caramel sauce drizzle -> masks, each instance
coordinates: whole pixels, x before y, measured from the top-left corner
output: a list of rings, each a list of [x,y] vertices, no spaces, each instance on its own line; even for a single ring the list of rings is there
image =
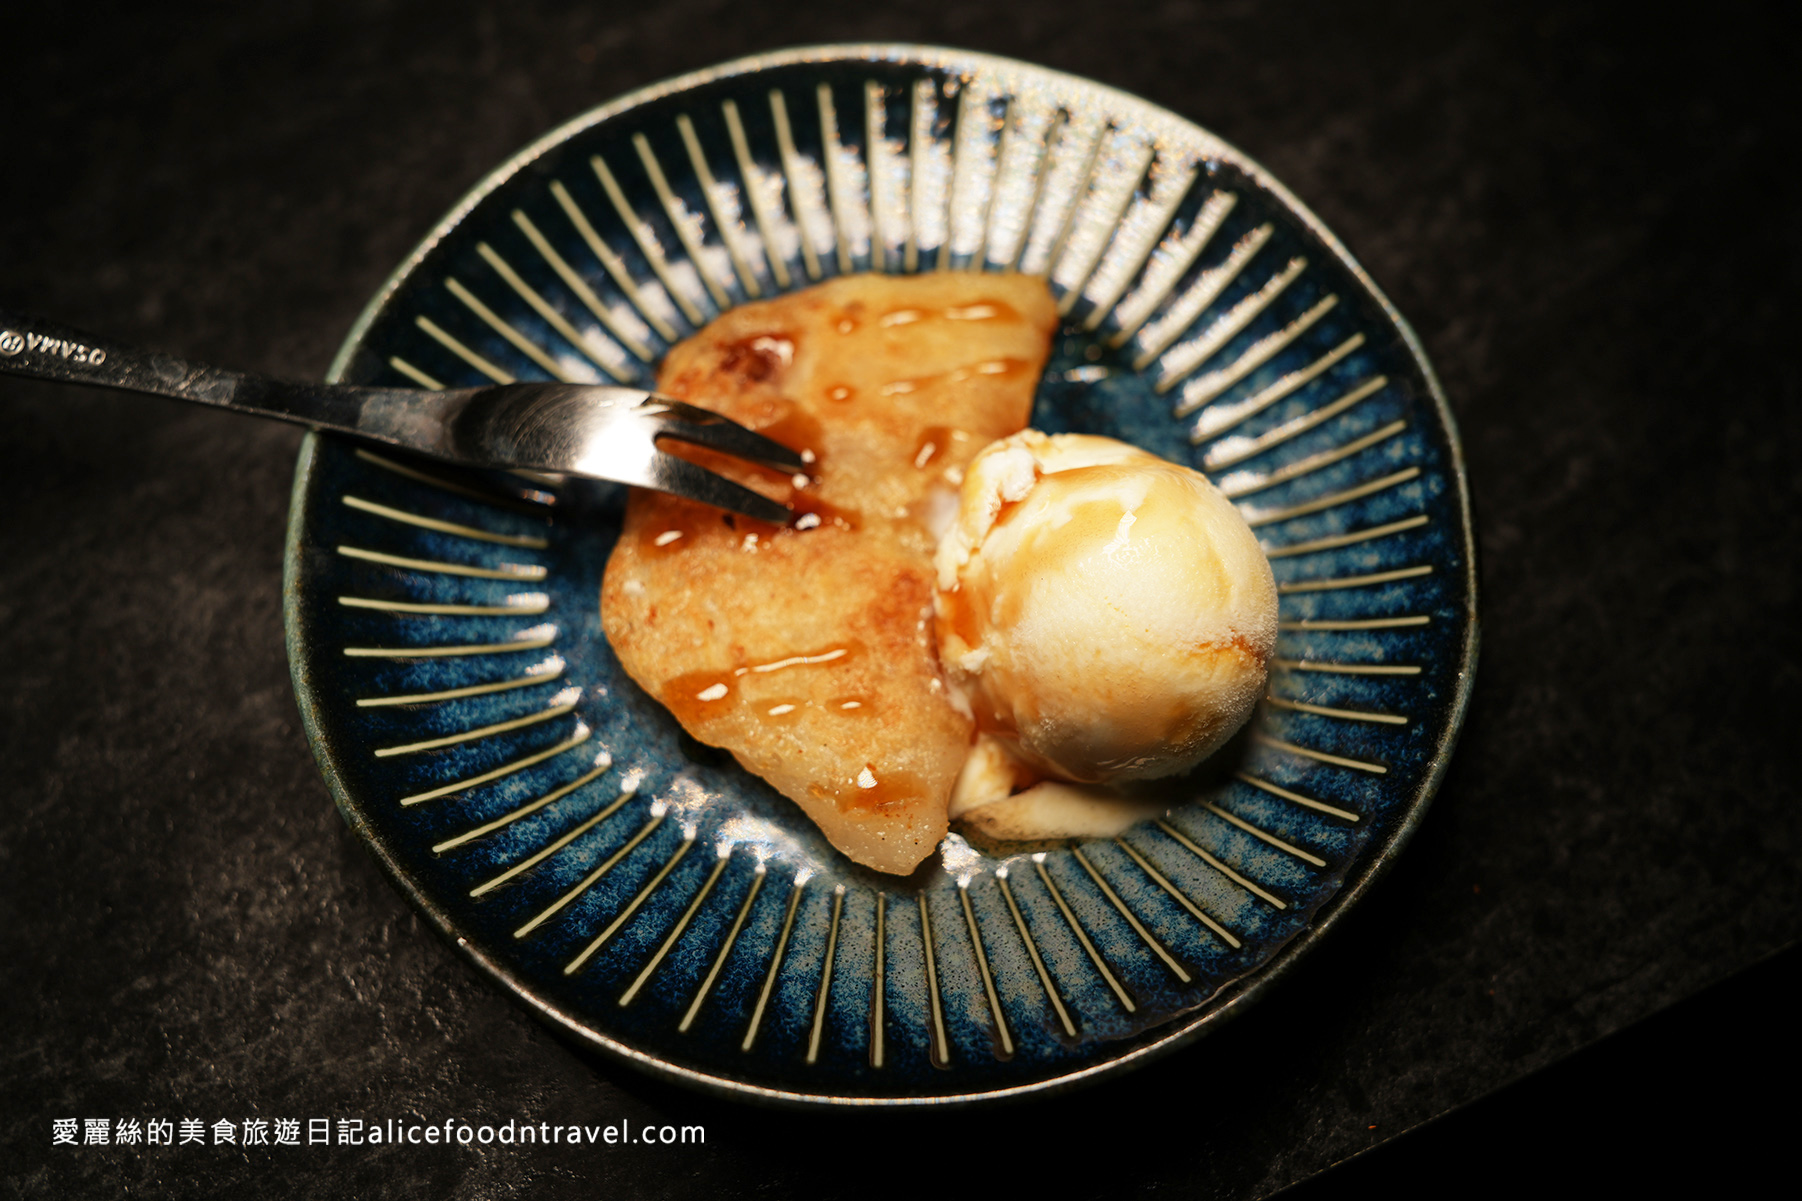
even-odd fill
[[[973,437],[969,432],[950,426],[935,426],[925,429],[915,449],[911,464],[917,469],[924,470],[944,456],[954,443],[968,441]]]
[[[777,333],[753,336],[730,344],[722,349],[720,369],[757,382],[767,381],[791,364],[794,358],[795,341],[786,334]]]
[[[685,725],[720,718],[734,711],[742,701],[738,684],[744,677],[782,672],[802,667],[828,667],[847,663],[858,657],[865,647],[856,641],[818,652],[801,653],[759,664],[742,663],[727,670],[714,669],[683,673],[668,678],[661,690],[661,700]],[[803,699],[775,699],[758,702],[760,720],[789,722],[812,703]],[[848,715],[870,710],[866,697],[847,696],[828,701],[827,710]]]
[[[899,379],[883,384],[878,391],[883,395],[906,395],[939,383],[958,383],[980,376],[994,376],[1014,373],[1024,366],[1024,361],[1012,358],[1002,358],[961,366],[948,372],[908,379]]]
[[[996,300],[982,300],[968,305],[948,307],[943,309],[905,308],[891,311],[882,315],[878,320],[879,327],[890,328],[935,318],[954,321],[976,321],[1002,319],[1019,319],[1019,313],[1011,306]]]
[[[880,813],[910,804],[924,795],[923,781],[914,772],[898,771],[877,775],[874,765],[866,763],[856,777],[827,786],[813,784],[808,791],[818,799],[832,802],[841,812],[861,812]]]
[[[794,490],[786,502],[796,515],[788,526],[780,526],[738,514],[717,514],[697,506],[691,511],[686,505],[664,521],[644,528],[639,535],[641,548],[648,555],[669,555],[694,545],[698,537],[711,532],[716,521],[738,541],[740,549],[748,553],[757,553],[778,538],[829,528],[852,532],[862,527],[861,516],[855,511],[835,506],[806,491]]]

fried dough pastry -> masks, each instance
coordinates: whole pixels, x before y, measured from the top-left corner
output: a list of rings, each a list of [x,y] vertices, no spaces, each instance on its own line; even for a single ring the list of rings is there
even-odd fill
[[[602,584],[601,613],[605,632],[624,669],[700,741],[721,747],[802,807],[840,851],[877,871],[909,873],[946,833],[948,800],[973,738],[972,721],[951,702],[941,675],[932,632],[932,510],[949,515],[962,469],[984,445],[1025,427],[1057,317],[1042,280],[1016,275],[948,273],[910,277],[854,276],[730,311],[669,352],[658,390],[719,412],[814,456],[813,479],[802,483],[691,450],[682,453],[798,509],[796,528],[778,528],[660,493],[635,491]]]

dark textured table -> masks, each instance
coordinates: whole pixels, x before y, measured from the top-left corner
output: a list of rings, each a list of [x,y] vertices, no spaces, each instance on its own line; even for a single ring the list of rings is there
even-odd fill
[[[1802,929],[1801,810],[1781,739],[1797,684],[1802,408],[1791,341],[1799,231],[1789,42],[1765,10],[1722,3],[1688,25],[1619,24],[1580,4],[1284,4],[799,6],[765,12],[727,3],[466,6],[375,1],[303,6],[77,7],[39,31],[11,18],[0,87],[0,303],[215,362],[318,377],[367,296],[461,192],[536,134],[631,87],[752,50],[806,41],[896,39],[961,45],[1034,60],[1125,87],[1199,121],[1259,159],[1325,218],[1417,327],[1462,424],[1482,550],[1484,647],[1467,730],[1438,801],[1397,868],[1273,996],[1211,1038],[1140,1073],[1067,1097],[971,1116],[778,1114],[689,1094],[564,1044],[457,960],[400,901],[334,812],[299,727],[282,647],[279,566],[297,432],[244,419],[101,393],[0,382],[0,1020],[0,1182],[17,1195],[860,1196],[873,1191],[1035,1185],[1055,1196],[1153,1191],[1212,1197],[1262,1197],[1560,1060],[1792,943]],[[704,1126],[705,1146],[305,1146],[310,1119]],[[54,1145],[57,1118],[204,1119],[201,1146]],[[1575,1057],[1600,1109],[1634,1105],[1605,1081],[1685,1044],[1680,1027],[1662,1042],[1613,1040]],[[1495,1163],[1511,1148],[1445,1123],[1461,1142],[1408,1139],[1348,1171],[1402,1171],[1410,1155]],[[1691,1022],[1718,1031],[1791,986],[1793,953]],[[302,1146],[215,1145],[212,1122],[300,1118]],[[1795,1043],[1759,1028],[1733,1045],[1760,1070],[1794,1069]],[[1472,1110],[1503,1127],[1547,1102],[1507,1090]],[[1620,1152],[1600,1126],[1591,1155]]]

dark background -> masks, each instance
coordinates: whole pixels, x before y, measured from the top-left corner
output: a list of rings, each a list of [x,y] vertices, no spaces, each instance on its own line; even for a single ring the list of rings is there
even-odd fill
[[[1554,1158],[1614,1182],[1706,1171],[1717,1186],[1775,1159],[1774,1140],[1796,1115],[1795,954],[1802,904],[1794,756],[1780,750],[1798,680],[1799,435],[1794,53],[1771,8],[1717,2],[1665,24],[1640,11],[1551,3],[795,4],[779,10],[715,1],[502,5],[369,3],[0,9],[0,303],[206,361],[317,378],[370,293],[461,193],[535,135],[632,87],[760,48],[876,38],[943,43],[1022,57],[1121,86],[1201,122],[1269,167],[1340,235],[1421,334],[1463,430],[1481,550],[1483,653],[1464,739],[1434,808],[1396,869],[1274,995],[1207,1040],[1149,1069],[1070,1097],[962,1116],[794,1114],[751,1109],[678,1090],[564,1044],[451,955],[394,894],[334,812],[299,728],[281,639],[280,561],[296,431],[225,415],[83,390],[0,381],[0,1183],[15,1195],[830,1196],[1026,1187],[1051,1196],[1262,1197],[1476,1100],[1476,1104],[1309,1184],[1298,1195],[1397,1185],[1468,1193],[1539,1178]],[[50,1147],[52,1117],[331,1117],[705,1124],[706,1148],[452,1149]]]

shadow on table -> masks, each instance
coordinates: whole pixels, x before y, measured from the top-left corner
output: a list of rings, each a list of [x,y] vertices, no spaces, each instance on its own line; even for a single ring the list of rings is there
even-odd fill
[[[1789,1152],[1801,1106],[1794,1085],[1802,1065],[1802,1038],[1795,1020],[1798,989],[1802,984],[1802,945],[1794,944],[1721,982],[1521,1080],[1286,1190],[1285,1201],[1310,1201],[1377,1191],[1412,1196],[1454,1188],[1459,1196],[1515,1195],[1550,1183],[1597,1192],[1639,1188],[1654,1196],[1705,1184],[1714,1195],[1743,1195],[1771,1176]]]

